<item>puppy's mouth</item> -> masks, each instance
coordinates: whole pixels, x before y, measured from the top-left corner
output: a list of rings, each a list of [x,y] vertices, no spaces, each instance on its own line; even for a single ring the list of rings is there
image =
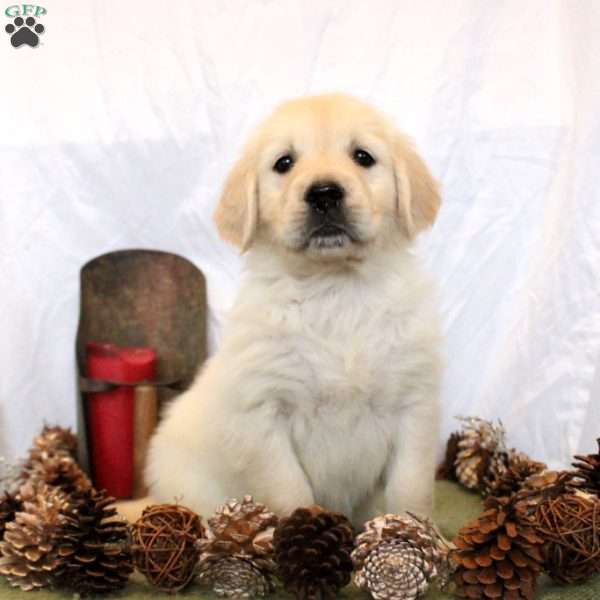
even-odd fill
[[[344,225],[337,223],[331,223],[327,222],[312,228],[309,232],[307,238],[307,246],[319,249],[340,248],[349,243],[353,243],[358,241],[350,228]]]

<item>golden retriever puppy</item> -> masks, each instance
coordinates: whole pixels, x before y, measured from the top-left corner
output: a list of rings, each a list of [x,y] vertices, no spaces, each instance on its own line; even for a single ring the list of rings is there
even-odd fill
[[[221,235],[246,253],[246,274],[218,352],[206,363],[192,387],[170,405],[151,443],[146,473],[151,494],[156,501],[171,502],[175,499],[206,516],[226,499],[250,494],[279,513],[315,503],[346,514],[358,523],[379,512],[397,512],[407,509],[427,514],[431,510],[438,427],[440,372],[440,339],[436,311],[430,288],[409,249],[416,234],[433,223],[440,202],[436,183],[410,143],[377,111],[357,99],[342,95],[325,95],[286,102],[259,128],[230,174],[214,216]]]

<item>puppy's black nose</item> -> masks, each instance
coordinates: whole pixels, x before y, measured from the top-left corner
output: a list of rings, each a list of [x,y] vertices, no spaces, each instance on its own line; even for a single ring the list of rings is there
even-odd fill
[[[318,182],[312,185],[307,191],[305,196],[305,200],[314,211],[321,214],[325,214],[334,209],[340,208],[345,194],[344,189],[338,183],[327,181],[329,182]]]

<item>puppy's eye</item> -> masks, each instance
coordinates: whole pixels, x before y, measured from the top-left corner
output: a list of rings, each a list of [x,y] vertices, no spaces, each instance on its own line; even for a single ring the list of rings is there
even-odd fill
[[[354,150],[352,157],[355,162],[364,168],[368,168],[374,165],[376,161],[370,153],[360,148]]]
[[[293,167],[294,161],[293,157],[290,155],[284,155],[277,160],[273,166],[273,170],[280,174],[285,174]]]

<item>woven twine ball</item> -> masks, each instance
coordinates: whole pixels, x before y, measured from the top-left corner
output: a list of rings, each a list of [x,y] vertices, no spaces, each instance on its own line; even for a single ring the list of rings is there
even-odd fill
[[[161,591],[176,592],[182,589],[193,579],[199,555],[196,542],[204,535],[204,529],[199,516],[185,507],[177,505],[154,505],[145,509],[140,518],[132,527],[132,547],[135,566],[147,579],[150,583]]]
[[[582,582],[600,571],[600,501],[598,497],[579,492],[562,494],[555,498],[540,504],[534,516],[533,524],[537,532],[546,540],[545,551],[545,567],[548,573],[555,581],[565,584]]]

